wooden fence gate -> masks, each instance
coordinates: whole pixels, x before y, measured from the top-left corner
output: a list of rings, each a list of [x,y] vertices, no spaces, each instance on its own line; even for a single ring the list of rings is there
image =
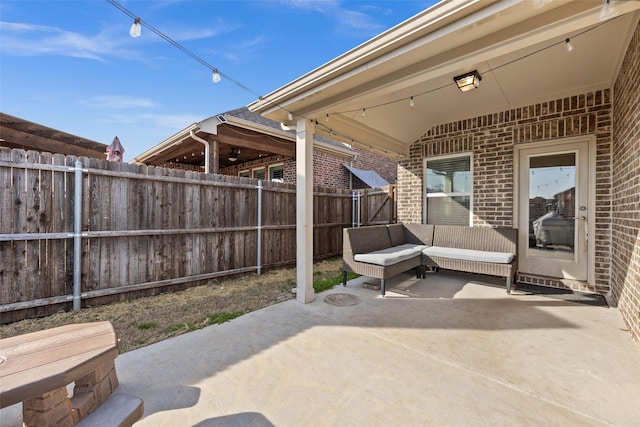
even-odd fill
[[[396,222],[395,186],[390,185],[380,188],[360,190],[353,190],[352,197],[352,227],[371,225],[388,224]]]

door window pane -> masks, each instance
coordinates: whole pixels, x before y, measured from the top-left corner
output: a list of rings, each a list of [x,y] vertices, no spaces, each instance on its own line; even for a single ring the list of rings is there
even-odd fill
[[[574,152],[550,155],[529,157],[529,256],[569,259],[574,258],[575,240],[576,209],[575,202],[576,168],[576,156]]]

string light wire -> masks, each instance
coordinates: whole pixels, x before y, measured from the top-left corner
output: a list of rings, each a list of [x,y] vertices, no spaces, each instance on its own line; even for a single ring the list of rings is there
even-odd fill
[[[231,82],[240,88],[256,96],[258,100],[262,100],[263,96],[215,67],[157,29],[118,3],[114,0],[106,0],[112,5],[127,15],[136,22],[152,31],[152,32],[216,74]],[[400,102],[409,102],[411,106],[415,98],[455,85],[455,82],[453,82],[406,97],[374,105],[364,106],[356,109],[341,111],[333,113],[327,113],[325,121],[329,121],[330,114],[344,114],[358,112],[364,117],[366,116],[365,111],[386,106]],[[616,18],[605,21],[572,36],[561,40],[509,61],[484,71],[481,74],[489,73],[547,50],[562,44],[566,44],[568,39],[573,39],[594,30],[607,23],[617,19]],[[373,147],[365,143],[357,142],[353,137],[340,133],[316,120],[291,111],[279,105],[275,106],[287,112],[288,117],[294,115],[313,122],[316,126],[320,126],[326,130],[329,134],[343,138],[359,145],[373,149]],[[390,153],[386,150],[375,150],[388,155]]]
[[[185,47],[160,31],[118,3],[114,0],[106,0],[111,4],[118,9],[158,36],[178,49],[202,65],[209,69],[212,73],[224,78],[244,90],[262,99],[261,95],[251,89],[237,80],[219,70],[219,68],[213,66],[206,61],[190,51]]]
[[[487,74],[535,55],[542,52],[560,45],[565,45],[566,47],[567,40],[571,40],[590,32],[607,23],[614,20],[612,20],[599,23],[594,26],[567,38],[566,37],[559,41],[543,47],[534,51],[481,72],[480,74]],[[455,86],[456,82],[453,82],[415,94],[409,97],[405,97],[374,105],[371,105],[354,109],[341,111],[332,114],[346,114],[350,113],[361,112],[365,109],[368,110],[385,106],[401,102],[406,102],[416,98],[451,86]]]

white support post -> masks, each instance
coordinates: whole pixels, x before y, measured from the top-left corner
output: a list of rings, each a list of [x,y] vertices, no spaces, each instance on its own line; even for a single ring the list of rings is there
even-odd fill
[[[314,125],[308,120],[300,118],[297,122],[296,145],[296,172],[297,176],[296,205],[296,231],[297,243],[296,247],[297,263],[297,282],[296,297],[298,302],[309,303],[315,299],[313,284],[313,143]]]

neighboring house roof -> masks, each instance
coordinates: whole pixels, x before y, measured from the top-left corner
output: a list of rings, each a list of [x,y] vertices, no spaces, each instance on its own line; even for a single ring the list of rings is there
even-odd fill
[[[289,112],[316,122],[315,132],[370,149],[408,156],[410,146],[427,130],[439,124],[454,122],[611,87],[639,19],[640,1],[616,1],[618,15],[600,21],[603,1],[586,1],[444,0],[426,10],[250,104],[249,109],[279,122],[287,123]],[[452,78],[477,69],[482,78],[479,89],[461,93]],[[565,46],[568,38],[574,46],[570,54]]]
[[[343,164],[344,167],[349,170],[352,174],[358,178],[371,188],[375,188],[384,187],[390,184],[376,172],[373,170],[364,170],[355,168],[346,164]]]
[[[218,141],[220,166],[229,166],[228,158],[230,153],[239,149],[241,153],[243,161],[249,161],[261,158],[265,155],[276,155],[295,156],[295,133],[290,130],[283,129],[280,123],[249,111],[247,107],[241,107],[208,118],[202,121],[189,126],[144,152],[136,156],[130,163],[142,163],[158,165],[170,162],[174,159],[196,165],[203,164],[203,140],[208,143]],[[314,140],[314,148],[339,154],[345,157],[353,157],[356,153],[347,145],[318,135]]]
[[[93,158],[106,159],[106,151],[107,145],[61,131],[4,113],[0,113],[0,146],[58,154],[81,156]]]

